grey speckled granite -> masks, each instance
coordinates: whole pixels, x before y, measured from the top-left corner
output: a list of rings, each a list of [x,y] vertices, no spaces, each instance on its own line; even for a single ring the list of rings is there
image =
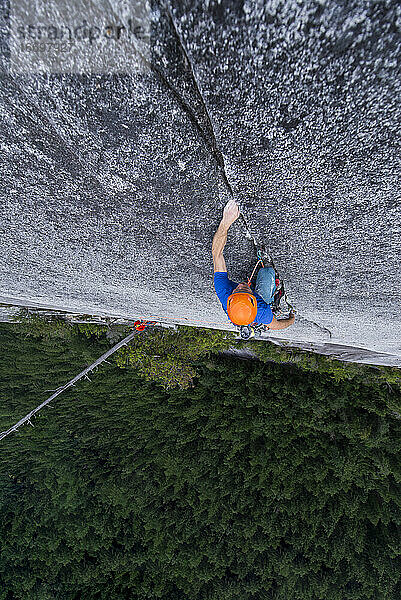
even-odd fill
[[[71,311],[145,318],[153,315],[162,321],[229,328],[212,287],[211,241],[231,186],[256,237],[267,243],[287,284],[289,295],[303,319],[276,337],[314,346],[347,346],[346,355],[362,361],[360,349],[389,355],[388,363],[401,365],[400,282],[400,248],[401,10],[397,1],[311,2],[264,0],[187,2],[181,0],[163,8],[152,2],[150,41],[138,43],[138,68],[109,74],[49,73],[11,73],[6,41],[7,15],[3,10],[1,26],[0,123],[1,213],[0,301],[42,305]],[[253,267],[252,247],[239,221],[231,228],[225,254],[231,278],[243,278]],[[321,324],[332,332],[332,339],[306,320]],[[120,3],[110,2],[117,19]]]

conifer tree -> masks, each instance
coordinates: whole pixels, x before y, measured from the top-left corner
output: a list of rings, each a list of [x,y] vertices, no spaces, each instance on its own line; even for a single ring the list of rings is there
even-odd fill
[[[400,401],[400,393],[378,380],[364,382],[357,376],[335,383],[330,374],[307,372],[295,366],[237,360],[230,357],[211,357],[197,361],[197,376],[191,389],[167,389],[145,380],[134,370],[107,364],[91,379],[59,396],[53,408],[39,414],[32,427],[26,425],[0,443],[0,600],[79,599],[235,600],[269,598],[276,600],[399,600],[401,591],[401,421],[391,408]],[[71,346],[68,340],[21,337],[7,325],[0,325],[2,344],[0,380],[0,424],[3,429],[55,387],[82,368],[81,342],[91,361],[104,351],[103,340],[83,337]]]

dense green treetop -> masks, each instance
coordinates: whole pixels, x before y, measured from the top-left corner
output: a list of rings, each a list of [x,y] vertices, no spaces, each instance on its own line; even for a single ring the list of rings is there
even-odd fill
[[[214,356],[203,359],[197,357],[193,388],[168,390],[142,378],[136,368],[124,369],[105,363],[93,377],[58,397],[51,408],[45,408],[33,422],[0,442],[0,600],[108,600],[112,599],[213,600],[400,600],[401,590],[401,422],[395,409],[401,401],[399,389],[382,382],[353,377],[337,382],[323,372],[307,372],[295,366]],[[13,325],[0,325],[2,355],[0,363],[0,429],[4,430],[103,352],[108,344],[103,338],[23,337]]]

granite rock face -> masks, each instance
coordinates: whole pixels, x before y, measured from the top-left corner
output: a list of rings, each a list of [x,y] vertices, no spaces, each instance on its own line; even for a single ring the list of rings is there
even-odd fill
[[[143,318],[155,317],[161,321],[230,328],[212,287],[211,241],[225,203],[233,192],[254,235],[268,246],[286,283],[289,297],[300,314],[295,325],[274,337],[319,348],[347,346],[347,356],[359,361],[371,353],[370,363],[401,365],[400,283],[401,215],[400,203],[401,57],[401,11],[398,2],[262,0],[182,1],[145,5],[148,35],[134,40],[135,60],[128,68],[123,60],[112,72],[90,72],[80,58],[70,70],[48,71],[41,61],[16,70],[9,41],[13,15],[3,9],[0,90],[1,130],[1,301],[34,304],[72,311]],[[225,255],[230,277],[236,281],[250,274],[255,261],[252,246],[239,219],[230,230]],[[127,23],[122,2],[108,2],[115,23]],[[92,42],[91,53],[102,55],[103,45]],[[37,16],[43,4],[35,0]]]

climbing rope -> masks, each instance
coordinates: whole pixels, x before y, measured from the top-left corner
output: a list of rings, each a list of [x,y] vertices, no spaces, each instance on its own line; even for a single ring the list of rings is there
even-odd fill
[[[248,278],[247,282],[250,287],[251,283],[251,282],[255,273],[260,263],[263,268],[264,265],[263,260],[259,258],[258,261],[255,266],[250,277]]]

